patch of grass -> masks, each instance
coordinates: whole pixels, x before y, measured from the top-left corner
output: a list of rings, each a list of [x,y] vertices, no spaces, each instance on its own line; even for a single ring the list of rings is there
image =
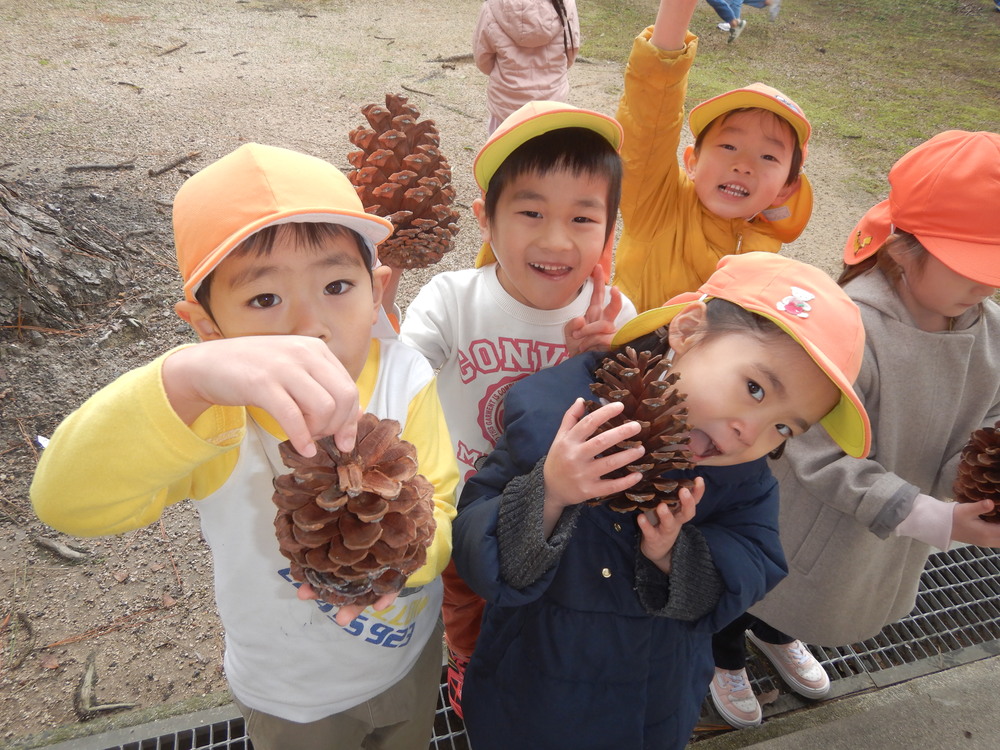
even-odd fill
[[[698,58],[690,73],[688,107],[726,90],[758,80],[773,85],[795,99],[811,119],[815,140],[839,145],[858,166],[865,188],[875,194],[885,193],[885,176],[892,163],[908,150],[937,133],[949,129],[1000,131],[1000,14],[994,12],[992,0],[944,0],[927,4],[902,0],[786,0],[776,24],[769,23],[766,12],[744,5],[742,16],[750,25],[735,44],[727,44],[727,35],[714,28],[719,19],[707,4],[698,5],[690,29],[700,37]],[[635,35],[654,20],[658,3],[653,0],[590,0],[579,5],[584,43],[581,55],[625,62]]]

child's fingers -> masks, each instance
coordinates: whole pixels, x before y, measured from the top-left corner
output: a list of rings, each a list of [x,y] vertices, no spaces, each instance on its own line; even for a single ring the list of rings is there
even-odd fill
[[[605,282],[604,268],[598,263],[594,268],[590,275],[593,284],[592,295],[585,316],[586,322],[591,322],[600,319],[604,308]]]
[[[611,323],[613,327],[614,322],[622,310],[623,304],[623,299],[620,290],[615,287],[611,287],[610,292],[610,298],[608,304],[604,308],[602,316],[605,322]]]

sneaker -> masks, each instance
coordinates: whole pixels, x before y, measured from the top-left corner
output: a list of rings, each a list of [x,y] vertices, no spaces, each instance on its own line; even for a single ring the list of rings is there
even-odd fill
[[[770,22],[775,22],[780,12],[782,0],[771,0],[767,6],[768,13]]]
[[[453,711],[460,719],[464,719],[461,703],[465,672],[470,660],[457,654],[448,647],[447,674],[447,686],[449,701]]]
[[[729,36],[728,43],[732,43],[740,36],[747,26],[747,21],[743,19],[739,19],[735,21],[735,25],[731,25],[729,32]]]
[[[717,28],[722,31],[726,32],[730,31],[730,24],[727,22],[721,22],[717,24]]]
[[[750,686],[748,677],[745,669],[735,670],[727,670],[716,668],[710,687],[710,691],[713,703],[720,716],[734,728],[746,728],[759,725],[763,719],[761,707]]]
[[[761,640],[750,631],[746,633],[756,646],[771,662],[789,686],[796,692],[804,697],[814,699],[824,697],[830,691],[830,680],[822,666],[801,641],[796,640],[788,644],[771,644]]]

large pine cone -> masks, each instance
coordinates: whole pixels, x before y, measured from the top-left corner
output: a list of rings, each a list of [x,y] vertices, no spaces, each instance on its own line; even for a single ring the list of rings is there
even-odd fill
[[[653,509],[660,503],[667,503],[672,510],[679,505],[678,493],[681,488],[693,488],[694,481],[686,479],[666,479],[659,476],[665,471],[693,466],[685,457],[690,428],[686,421],[687,411],[683,403],[684,395],[678,392],[676,385],[680,375],[670,372],[670,362],[647,351],[638,354],[631,346],[624,351],[604,360],[596,375],[600,382],[591,384],[592,392],[605,402],[622,401],[625,405],[623,411],[598,429],[597,434],[630,421],[640,421],[641,431],[632,439],[621,443],[600,455],[609,455],[641,444],[646,448],[641,464],[629,465],[608,474],[609,479],[640,471],[644,478],[627,491],[593,499],[590,504],[606,503],[611,509],[620,512]],[[594,412],[601,404],[587,401],[587,412]]]
[[[291,561],[291,576],[296,580],[309,583],[323,600],[336,605],[375,603],[381,595],[401,590],[408,576],[423,565],[436,525],[433,515],[433,485],[417,471],[415,446],[398,438],[400,426],[396,420],[381,420],[367,412],[360,420],[356,448],[346,455],[339,451],[329,436],[317,441],[317,454],[310,458],[302,457],[287,440],[278,446],[283,461],[293,472],[276,477],[273,499],[279,509],[274,522],[281,553]]]
[[[450,166],[439,148],[439,134],[433,120],[418,122],[419,112],[404,96],[387,94],[385,106],[370,103],[361,110],[371,127],[359,126],[349,133],[350,142],[362,150],[349,153],[348,160],[354,168],[348,174],[367,212],[390,219],[395,228],[394,234],[379,247],[379,258],[387,265],[398,268],[422,268],[438,262],[444,253],[451,249],[453,237],[458,230]]]
[[[962,451],[956,479],[953,487],[955,500],[962,502],[976,502],[986,499],[992,500],[999,505],[988,513],[980,515],[982,519],[995,523],[1000,523],[1000,421],[993,427],[974,430],[969,441]]]

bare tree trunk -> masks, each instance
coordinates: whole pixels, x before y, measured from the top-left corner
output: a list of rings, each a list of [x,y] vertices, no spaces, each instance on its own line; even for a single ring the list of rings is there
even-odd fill
[[[95,312],[95,307],[114,302],[123,288],[122,254],[109,249],[116,241],[108,232],[95,231],[96,239],[87,238],[79,231],[67,229],[53,216],[27,202],[8,184],[0,181],[0,324],[3,338],[24,328],[61,329],[76,329]]]

